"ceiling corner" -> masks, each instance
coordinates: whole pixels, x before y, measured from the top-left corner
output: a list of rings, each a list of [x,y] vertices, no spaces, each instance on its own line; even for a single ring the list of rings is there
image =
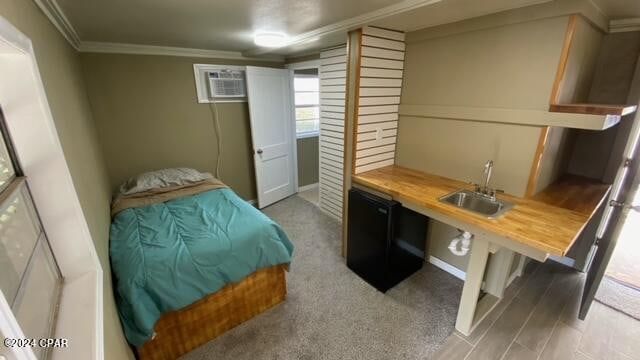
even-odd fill
[[[71,45],[74,49],[78,50],[81,44],[81,41],[76,31],[69,21],[60,7],[55,0],[33,0],[54,25]]]

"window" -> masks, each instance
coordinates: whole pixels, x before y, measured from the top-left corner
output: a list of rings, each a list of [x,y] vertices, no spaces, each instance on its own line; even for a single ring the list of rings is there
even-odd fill
[[[316,69],[316,74],[309,74],[310,71],[304,69],[303,74],[296,71],[294,75],[295,107],[296,132],[297,138],[317,136],[319,132],[319,120],[320,116],[319,99],[319,80]]]
[[[25,177],[23,177],[12,150],[11,143],[3,124],[2,113],[0,109],[0,161],[0,289],[25,336],[30,339],[49,338],[53,337],[54,320],[59,300],[62,278],[50,248],[29,192]],[[48,349],[37,346],[32,348],[37,359],[47,358]]]

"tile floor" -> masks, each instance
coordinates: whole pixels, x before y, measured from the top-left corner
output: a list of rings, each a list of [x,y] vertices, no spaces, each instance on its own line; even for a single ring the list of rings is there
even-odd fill
[[[625,360],[640,359],[640,321],[639,321],[595,301],[585,321],[581,321],[577,317],[584,279],[584,275],[550,262],[542,264],[530,263],[525,276],[517,280],[507,289],[504,299],[488,317],[467,337],[455,331],[433,358],[450,360],[461,359],[488,359],[492,360],[509,359],[524,359],[603,360],[616,359]]]

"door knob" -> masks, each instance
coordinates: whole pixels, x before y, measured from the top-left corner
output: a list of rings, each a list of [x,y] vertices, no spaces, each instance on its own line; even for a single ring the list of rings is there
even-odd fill
[[[256,152],[258,153],[256,154],[262,154],[263,152],[263,150],[262,149],[258,149]]]

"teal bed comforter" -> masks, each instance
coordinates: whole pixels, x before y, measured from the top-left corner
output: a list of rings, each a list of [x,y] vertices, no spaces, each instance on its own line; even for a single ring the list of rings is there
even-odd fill
[[[128,341],[135,346],[140,346],[151,338],[155,324],[163,313],[185,307],[231,283],[238,282],[259,269],[290,262],[293,246],[280,226],[239,197],[232,190],[224,188],[201,193],[143,207],[126,209],[116,215],[111,225],[110,244],[110,257],[116,284],[116,300],[120,316]]]

